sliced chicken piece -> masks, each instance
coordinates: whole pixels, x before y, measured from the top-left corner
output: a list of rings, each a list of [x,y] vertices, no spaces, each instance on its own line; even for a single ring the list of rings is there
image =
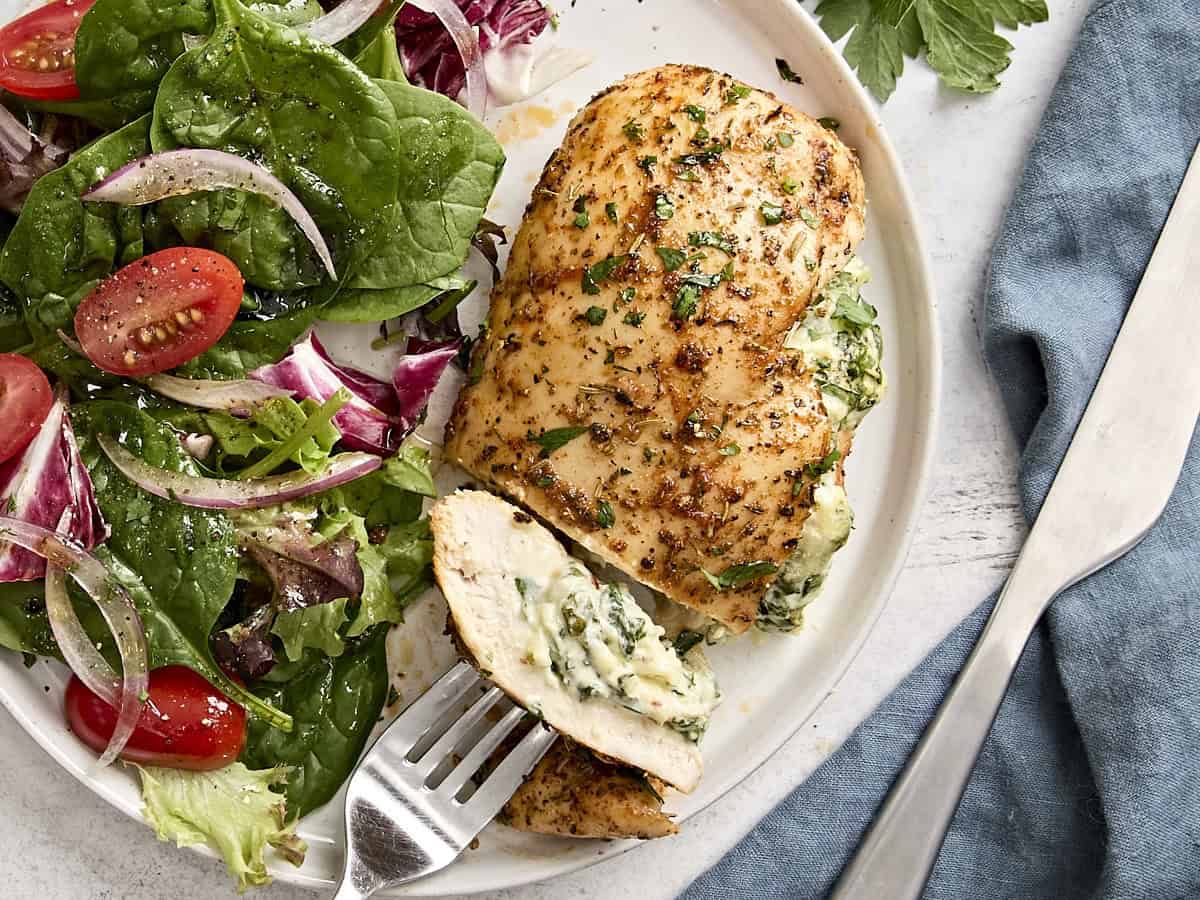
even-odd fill
[[[661,638],[663,633],[620,586],[599,584],[578,561],[569,556],[553,535],[523,512],[495,496],[480,491],[460,491],[437,502],[430,514],[434,543],[434,572],[449,608],[456,639],[481,671],[520,705],[539,714],[549,725],[604,757],[648,773],[687,793],[701,779],[702,763],[697,743],[719,698],[712,672],[682,659]]]
[[[560,738],[505,807],[502,815],[510,826],[522,831],[581,838],[659,838],[677,833],[678,827],[662,810],[663,783],[635,770],[605,761],[571,741]]]
[[[839,423],[831,421],[804,355],[784,347],[785,337],[827,283],[844,267],[864,232],[864,188],[856,156],[833,132],[773,96],[705,68],[671,65],[636,74],[598,96],[575,118],[535,189],[504,276],[493,293],[487,333],[473,352],[471,384],[463,391],[447,429],[447,456],[631,576],[741,633],[752,624],[766,584],[796,546],[811,502],[816,470],[837,446]]]

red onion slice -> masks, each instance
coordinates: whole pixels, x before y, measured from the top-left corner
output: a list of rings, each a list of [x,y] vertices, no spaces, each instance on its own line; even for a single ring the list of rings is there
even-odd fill
[[[47,559],[46,598],[48,618],[57,643],[71,669],[86,686],[119,712],[116,728],[98,764],[101,768],[112,763],[124,748],[137,724],[148,687],[148,652],[143,624],[130,596],[98,559],[52,531],[8,516],[0,516],[0,538]],[[67,596],[63,571],[72,577],[96,604],[113,635],[122,662],[123,676],[119,678],[92,644]]]
[[[182,378],[165,374],[155,374],[145,378],[145,384],[153,391],[169,399],[203,409],[222,410],[243,414],[249,413],[253,408],[270,399],[293,396],[295,392],[254,380],[214,380]]]
[[[485,116],[488,91],[488,84],[481,46],[476,32],[454,0],[411,0],[412,5],[434,15],[446,28],[463,60],[466,82],[466,108],[480,120]]]
[[[330,44],[334,44],[348,37],[362,27],[380,7],[380,0],[344,0],[336,8],[325,15],[300,28],[312,39]]]
[[[215,150],[181,149],[149,155],[125,165],[83,194],[81,199],[91,202],[109,202],[127,205],[145,205],[169,197],[222,189],[237,189],[265,196],[286,211],[312,244],[330,276],[336,281],[337,274],[329,248],[316,223],[298,198],[285,184],[264,168],[237,155]]]
[[[238,481],[200,477],[165,470],[141,460],[109,436],[99,434],[97,441],[108,458],[127,478],[151,494],[192,507],[212,509],[252,509],[277,505],[339,486],[368,474],[383,465],[379,457],[365,453],[343,453],[331,458],[325,470],[316,476],[302,471],[275,476]]]

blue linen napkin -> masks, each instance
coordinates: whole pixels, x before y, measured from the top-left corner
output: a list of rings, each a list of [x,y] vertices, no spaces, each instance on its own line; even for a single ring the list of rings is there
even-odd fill
[[[1200,441],[1195,437],[1179,483],[1161,522],[1134,552],[1061,595],[1030,642],[933,873],[926,898],[1197,898],[1200,891]],[[1103,0],[1094,4],[1054,94],[994,252],[985,300],[982,341],[1023,451],[1019,480],[1025,512],[1032,521],[1042,502],[1094,386],[1200,136],[1200,3],[1190,0]],[[839,875],[980,633],[994,597],[963,622],[853,734],[842,748],[683,894],[688,900],[825,896]],[[1177,300],[1179,316],[1200,316],[1199,286]],[[1137,479],[1142,462],[1135,457],[1114,468],[1110,478]],[[1146,384],[1146,391],[1172,391],[1170,384]]]

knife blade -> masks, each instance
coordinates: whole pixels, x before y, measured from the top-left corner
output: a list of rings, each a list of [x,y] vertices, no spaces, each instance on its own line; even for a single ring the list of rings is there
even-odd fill
[[[978,756],[1032,630],[1056,594],[1128,552],[1141,540],[1161,515],[1179,477],[1200,413],[1200,254],[1194,246],[1200,231],[1200,153],[1197,149],[1108,359],[1043,505],[981,638],[831,895],[831,900],[917,900],[921,895]]]

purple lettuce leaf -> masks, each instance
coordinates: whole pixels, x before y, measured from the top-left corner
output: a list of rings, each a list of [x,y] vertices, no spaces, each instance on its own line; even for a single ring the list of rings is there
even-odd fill
[[[407,424],[409,431],[417,425],[443,373],[459,352],[461,340],[428,342],[417,338],[409,338],[406,355],[400,359],[393,373],[393,384],[400,406],[398,417]]]
[[[107,539],[108,530],[96,500],[90,475],[81,458],[67,412],[66,391],[60,386],[55,402],[36,436],[20,455],[0,466],[0,513],[53,530],[90,550]],[[45,560],[35,554],[11,544],[2,544],[0,548],[0,582],[29,581],[45,577]]]
[[[403,65],[410,80],[418,85],[456,99],[465,85],[465,71],[461,57],[449,33],[435,16],[410,4],[401,9],[396,21],[397,36]],[[531,42],[545,31],[551,20],[550,11],[538,0],[455,0],[470,24],[478,29],[480,47],[484,53],[494,49],[500,51]]]
[[[332,419],[341,434],[341,443],[351,448],[383,456],[392,455],[417,424],[441,375],[458,350],[459,341],[432,342],[410,339],[407,354],[399,361],[390,384],[361,371],[339,365],[329,355],[313,333],[295,346],[282,361],[250,372],[250,377],[294,392],[297,399],[308,398],[322,404],[339,389],[346,389],[352,398]]]

